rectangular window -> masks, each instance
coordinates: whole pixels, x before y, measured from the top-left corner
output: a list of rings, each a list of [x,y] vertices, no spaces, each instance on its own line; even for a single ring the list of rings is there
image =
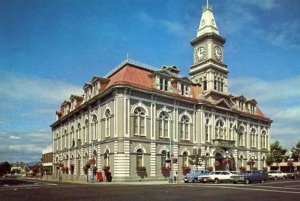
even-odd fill
[[[141,135],[145,135],[145,117],[140,117],[140,133]]]
[[[160,120],[159,123],[158,127],[159,125],[159,135],[162,139],[163,136],[162,123],[163,120]]]
[[[208,141],[208,125],[206,125],[205,128],[205,141]]]
[[[168,91],[168,80],[163,78],[160,78],[160,90]]]
[[[139,133],[138,128],[139,128],[138,125],[138,118],[136,115],[134,118],[134,134],[137,135]]]
[[[180,123],[179,126],[180,139],[183,139],[183,123]]]
[[[166,120],[164,120],[164,136],[165,138],[168,137],[168,121]]]
[[[143,159],[142,161],[143,156],[139,154],[138,156],[137,154],[137,167],[142,167],[143,165]]]
[[[189,129],[188,125],[185,125],[185,139],[188,140],[189,140],[189,136],[188,129]]]
[[[203,83],[203,90],[207,90],[207,82],[206,79]]]

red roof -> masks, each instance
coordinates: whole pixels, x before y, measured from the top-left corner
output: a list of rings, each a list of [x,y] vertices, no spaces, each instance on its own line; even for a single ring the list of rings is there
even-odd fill
[[[150,77],[148,76],[152,74],[152,71],[151,71],[133,66],[126,64],[125,67],[122,68],[109,77],[110,80],[107,86],[105,87],[109,87],[114,84],[120,82],[126,82],[137,85],[143,87],[150,88],[148,89],[153,88],[152,85],[152,81]]]

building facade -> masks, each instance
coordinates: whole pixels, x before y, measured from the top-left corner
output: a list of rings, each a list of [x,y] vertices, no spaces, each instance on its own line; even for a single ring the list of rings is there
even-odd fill
[[[192,156],[202,156],[197,166],[210,167],[217,170],[224,169],[237,170],[241,168],[248,169],[252,168],[263,169],[266,165],[266,155],[269,151],[270,128],[272,121],[264,115],[258,107],[256,100],[229,94],[228,89],[228,70],[227,65],[223,63],[223,47],[225,40],[219,33],[217,25],[211,7],[207,5],[203,10],[196,38],[191,41],[193,49],[193,64],[190,68],[190,77],[181,77],[177,66],[163,66],[159,69],[128,59],[123,62],[105,77],[94,76],[90,82],[83,84],[83,96],[71,95],[70,99],[63,102],[59,111],[56,112],[57,119],[52,125],[54,173],[54,177],[58,177],[61,173],[60,167],[74,167],[72,178],[85,179],[86,167],[92,161],[92,165],[99,171],[109,166],[114,181],[147,179],[152,180],[161,180],[168,176],[165,172],[182,177],[186,167],[195,168]]]

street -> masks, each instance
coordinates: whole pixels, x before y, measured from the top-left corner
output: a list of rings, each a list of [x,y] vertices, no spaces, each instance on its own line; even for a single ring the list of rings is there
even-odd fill
[[[141,200],[145,201],[164,200],[231,200],[256,201],[261,200],[266,201],[283,200],[294,201],[299,200],[300,192],[300,180],[278,180],[276,181],[269,181],[262,184],[258,183],[246,185],[244,184],[232,184],[228,183],[220,184],[209,184],[195,183],[187,184],[183,183],[175,184],[162,184],[158,185],[142,184],[118,184],[108,183],[86,185],[80,184],[68,184],[46,183],[40,182],[36,184],[13,186],[4,186],[0,187],[0,201],[66,201],[85,200],[92,201],[96,200],[129,201]]]

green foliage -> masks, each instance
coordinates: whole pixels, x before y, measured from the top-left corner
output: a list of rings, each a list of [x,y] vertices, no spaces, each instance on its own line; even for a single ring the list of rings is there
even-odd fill
[[[0,164],[0,175],[4,175],[5,174],[10,173],[11,168],[11,164],[6,161],[1,163]]]
[[[300,140],[296,145],[294,148],[293,146],[291,150],[292,154],[292,158],[295,160],[293,161],[298,161],[299,163],[300,159],[299,161],[300,157]]]
[[[270,145],[271,153],[271,157],[273,158],[269,159],[269,160],[273,162],[281,162],[284,157],[284,156],[287,151],[286,149],[282,148],[282,147],[279,142],[280,141],[276,141]],[[267,160],[268,162],[268,159]]]

